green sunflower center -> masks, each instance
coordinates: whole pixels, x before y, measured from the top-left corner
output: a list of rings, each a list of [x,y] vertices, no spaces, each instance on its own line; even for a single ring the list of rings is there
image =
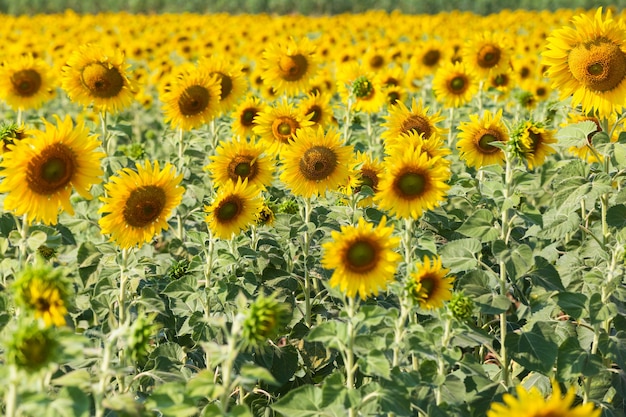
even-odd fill
[[[499,136],[494,132],[488,131],[482,135],[479,139],[477,143],[481,153],[488,154],[496,153],[501,150],[499,148],[490,144],[500,140]]]
[[[95,62],[87,65],[81,70],[81,81],[84,87],[89,90],[91,95],[98,98],[112,98],[118,96],[125,83],[124,78],[117,67],[113,66],[111,67],[99,62]]]
[[[359,99],[365,99],[369,98],[372,94],[374,90],[373,84],[371,82],[367,77],[363,76],[359,76],[353,83],[352,88],[352,93]]]
[[[601,92],[611,91],[621,84],[626,77],[626,55],[619,46],[608,39],[601,38],[589,44],[581,44],[572,49],[569,55],[568,60],[569,69],[576,80],[580,82],[592,91]]]
[[[123,217],[126,224],[133,227],[142,228],[151,224],[159,218],[166,204],[167,198],[165,191],[161,187],[154,185],[148,185],[137,188],[132,191],[127,199],[123,212]]]
[[[478,53],[477,58],[477,63],[481,68],[488,69],[494,67],[499,63],[501,56],[502,51],[497,45],[491,44],[486,44],[481,47]]]
[[[11,76],[11,82],[15,91],[19,96],[26,97],[32,96],[38,92],[42,84],[42,79],[40,74],[35,69],[26,69],[24,70],[18,71]]]
[[[465,76],[459,75],[451,79],[450,83],[449,84],[450,90],[454,93],[458,94],[463,92],[466,90],[467,80]]]
[[[318,181],[326,179],[334,173],[338,164],[336,153],[332,149],[322,146],[315,146],[305,151],[299,163],[300,172],[307,180],[314,181]]]
[[[198,85],[192,85],[194,86],[187,87],[178,98],[178,106],[180,113],[184,116],[193,116],[202,112],[207,108],[210,101],[210,93],[205,87]]]
[[[236,155],[230,162],[228,168],[228,172],[229,176],[233,181],[237,181],[238,178],[244,179],[247,178],[250,180],[257,176],[257,164],[254,163],[254,157],[249,155]]]
[[[215,216],[217,221],[221,223],[226,223],[236,218],[242,210],[242,202],[239,197],[233,195],[221,202],[215,211]]]
[[[295,82],[301,80],[305,75],[309,66],[309,62],[305,56],[301,54],[297,54],[292,56],[285,55],[280,58],[278,65],[280,76],[284,80],[290,82]]]
[[[350,245],[346,253],[346,265],[351,271],[362,273],[370,271],[376,266],[379,250],[378,246],[370,240],[365,239],[363,240],[358,240]]]
[[[396,190],[406,199],[413,199],[423,194],[427,186],[427,179],[424,174],[416,172],[407,172],[398,176],[394,184]]]
[[[40,154],[33,158],[28,164],[26,180],[30,189],[34,192],[41,195],[50,195],[65,188],[71,181],[74,175],[77,165],[76,157],[71,149],[62,143],[55,143],[43,149]]]
[[[284,143],[288,143],[293,134],[299,127],[299,123],[295,119],[286,116],[282,116],[277,118],[272,124],[272,130],[274,137]]]

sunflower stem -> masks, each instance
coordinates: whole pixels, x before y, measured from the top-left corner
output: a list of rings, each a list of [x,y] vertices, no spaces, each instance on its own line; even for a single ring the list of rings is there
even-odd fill
[[[14,218],[17,227],[20,234],[20,241],[18,247],[18,264],[21,270],[24,265],[27,259],[27,242],[29,231],[29,225],[26,213],[24,214],[21,220],[16,216]]]
[[[213,263],[213,256],[214,252],[215,242],[211,234],[210,227],[208,230],[209,237],[208,238],[208,247],[205,251],[206,260],[204,273],[205,279],[204,296],[205,294],[204,318],[207,325],[210,323],[210,313],[211,285],[211,278]],[[205,353],[205,364],[208,370],[210,361],[210,355],[207,350]]]
[[[184,135],[183,134],[183,129],[179,127],[177,131],[177,135],[178,163],[179,172],[183,172],[184,166],[184,158],[185,144],[183,140]]]
[[[412,250],[411,246],[413,223],[414,225],[413,218],[409,217],[405,219],[405,227],[403,240],[404,252],[404,259],[406,267],[407,274],[409,270],[409,266],[412,261]]]
[[[109,149],[110,145],[108,130],[107,125],[107,112],[102,110],[99,114],[101,123],[102,139],[102,141],[103,147],[107,156],[111,156],[111,153]]]
[[[501,371],[501,379],[504,386],[508,388],[509,384],[509,363],[508,354],[505,343],[506,342],[508,322],[507,321],[507,312],[505,311],[500,314],[500,349]],[[513,171],[510,157],[507,153],[505,156],[505,177],[504,202],[506,203],[511,194],[512,188]],[[501,238],[506,246],[508,244],[509,232],[509,209],[503,206],[501,216]],[[499,261],[499,267],[500,271],[499,276],[500,294],[505,297],[507,293],[507,273],[505,261]]]
[[[396,320],[395,327],[392,364],[392,368],[399,366],[400,352],[400,348],[401,344],[404,339],[406,332],[406,323],[410,310],[407,298],[404,296],[400,298],[400,310],[398,319]]]
[[[449,108],[449,122],[448,129],[449,127],[448,136],[448,148],[452,148],[454,136],[453,132],[454,118],[454,107]]]
[[[126,285],[128,277],[128,267],[129,249],[122,249],[121,256],[122,260],[120,266],[120,279],[118,299],[118,327],[122,326],[126,320]]]
[[[346,310],[348,316],[347,327],[347,339],[345,349],[345,351],[346,386],[348,390],[354,390],[354,375],[356,370],[356,366],[354,362],[354,349],[355,331],[354,326],[355,304],[355,299],[352,297],[347,297]],[[351,417],[356,416],[356,410],[352,407],[350,407],[348,415]]]
[[[9,383],[7,389],[5,393],[5,417],[13,417],[16,415],[17,397],[17,384],[18,380],[17,369],[15,365],[9,365]]]
[[[310,294],[311,290],[311,276],[310,278],[307,262],[310,246],[310,236],[308,228],[312,207],[311,198],[304,198],[304,214],[303,218],[305,227],[303,235],[303,254],[304,262],[303,266],[304,278],[304,289],[305,311],[305,323],[310,328],[312,324],[311,311],[312,306]],[[314,288],[317,294],[318,290],[316,283],[314,283]]]
[[[345,115],[344,127],[343,132],[344,141],[349,144],[350,129],[351,119],[352,97],[349,97],[347,103]]]
[[[22,124],[23,112],[23,110],[20,106],[17,111],[17,114],[16,119],[17,119],[16,123],[18,127]]]
[[[445,374],[446,366],[443,356],[443,352],[447,347],[450,339],[451,327],[451,319],[449,315],[445,313],[444,322],[444,332],[442,336],[442,343],[441,350],[438,355],[437,359],[438,365],[438,374],[441,378],[445,378]],[[440,385],[436,389],[436,404],[440,405],[442,401],[442,390]]]
[[[237,345],[238,341],[238,337],[240,330],[240,319],[239,315],[234,318],[232,326],[228,335],[228,353],[226,358],[222,364],[222,384],[223,392],[220,401],[220,405],[223,415],[226,415],[228,411],[230,395],[232,391],[231,383],[232,379],[233,364],[239,352],[239,349]]]

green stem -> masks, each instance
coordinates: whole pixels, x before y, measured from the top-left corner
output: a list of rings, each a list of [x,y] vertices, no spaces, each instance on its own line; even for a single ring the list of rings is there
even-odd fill
[[[120,265],[120,279],[118,299],[118,327],[122,326],[126,320],[126,286],[128,278],[128,267],[129,249],[123,249],[121,254],[122,258],[122,261]]]
[[[183,172],[184,166],[184,157],[185,145],[183,133],[184,133],[182,128],[178,128],[177,133],[177,137],[178,163],[179,173]]]
[[[102,403],[105,396],[110,377],[110,366],[113,347],[116,344],[119,337],[126,329],[122,327],[120,327],[111,332],[110,334],[106,339],[100,369],[100,378],[95,393],[94,391],[95,414],[96,417],[104,417],[105,409]]]
[[[220,406],[222,410],[223,415],[227,414],[229,406],[229,400],[232,389],[231,385],[232,379],[233,364],[239,352],[237,344],[238,336],[240,329],[240,320],[235,316],[231,330],[228,337],[228,354],[225,360],[222,364],[222,385],[223,391],[220,402]]]
[[[601,196],[601,216],[602,228],[603,242],[603,246],[606,246],[607,241],[609,236],[610,236],[607,219],[607,214],[609,202],[609,196],[607,192]]]
[[[355,305],[355,301],[353,297],[348,297],[347,302],[346,311],[348,315],[347,328],[347,342],[345,348],[345,358],[346,380],[346,386],[348,390],[352,390],[355,388],[354,383],[354,377],[356,369],[354,353],[354,348],[355,332],[354,325]],[[351,417],[356,416],[356,410],[352,407],[350,407],[348,415]]]
[[[445,363],[443,356],[443,352],[447,347],[449,342],[451,329],[451,319],[447,315],[444,319],[444,332],[442,338],[442,346],[437,358],[438,362],[438,375],[441,377],[445,377],[445,372],[446,368]],[[440,405],[442,401],[442,390],[440,385],[436,389],[436,404]]]
[[[14,218],[17,228],[20,234],[20,239],[18,247],[18,264],[21,270],[24,266],[27,259],[27,241],[29,233],[29,224],[28,219],[26,214],[23,214],[21,221],[16,215]]]
[[[107,156],[111,156],[111,153],[109,149],[110,145],[108,130],[107,125],[107,111],[103,111],[99,113],[101,123],[102,139],[102,144],[104,149]]]
[[[343,134],[344,140],[347,144],[349,141],[350,131],[351,117],[352,99],[351,96],[348,100],[346,108],[344,126]]]
[[[309,255],[310,243],[310,235],[308,229],[312,207],[311,198],[304,198],[304,214],[303,218],[305,227],[303,235],[303,251],[304,263],[303,267],[304,275],[304,289],[305,311],[305,323],[310,328],[312,324],[311,310],[312,306],[310,293],[311,291],[311,280],[307,263],[307,259]],[[314,285],[316,293],[317,291],[317,285]]]
[[[454,134],[453,135],[454,119],[454,107],[449,108],[449,119],[448,144],[448,148],[452,148],[453,144]]]
[[[5,393],[5,417],[12,417],[16,416],[17,400],[17,386],[18,380],[17,369],[15,365],[9,365],[9,382],[7,390]]]
[[[506,311],[500,314],[500,341],[501,379],[505,387],[509,387],[509,364],[508,353],[505,344],[508,324]],[[505,176],[504,203],[505,205],[511,194],[513,174],[510,158],[506,154]],[[508,244],[509,232],[509,209],[503,207],[501,215],[501,237],[505,245]],[[506,265],[504,261],[499,261],[500,272],[499,276],[500,292],[501,296],[506,296],[507,292],[507,276]]]
[[[400,310],[398,319],[396,322],[395,330],[393,351],[392,368],[398,366],[399,366],[400,353],[400,349],[401,345],[406,333],[406,323],[410,310],[410,309],[407,305],[406,297],[401,297],[400,304]]]
[[[412,250],[411,243],[412,239],[413,219],[409,217],[405,219],[405,223],[404,234],[402,243],[404,248],[404,259],[406,266],[407,274],[409,270],[412,260]]]
[[[211,278],[213,263],[213,256],[214,252],[215,242],[213,238],[209,228],[208,247],[205,251],[206,260],[204,273],[205,279],[205,285],[204,290],[205,300],[204,313],[205,323],[208,325],[210,322],[210,314],[211,306],[210,302],[211,296]],[[207,349],[205,353],[205,364],[208,369],[209,367],[210,359],[210,355]]]

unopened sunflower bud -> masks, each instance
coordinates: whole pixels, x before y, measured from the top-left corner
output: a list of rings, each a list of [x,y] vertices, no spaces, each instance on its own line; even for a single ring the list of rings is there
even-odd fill
[[[352,92],[356,98],[367,98],[372,92],[373,90],[373,85],[371,81],[367,77],[363,76],[359,76],[359,77],[355,79],[352,85]]]
[[[474,308],[475,306],[473,300],[467,296],[463,292],[459,292],[454,294],[449,302],[448,306],[454,317],[461,321],[466,321],[470,319],[473,315]]]
[[[6,345],[6,357],[7,363],[15,365],[18,369],[23,370],[29,373],[35,372],[46,368],[56,360],[57,354],[60,350],[60,344],[56,337],[56,333],[55,328],[45,327],[38,321],[22,321],[17,329],[9,338]]]
[[[275,337],[279,334],[280,330],[284,328],[290,320],[291,312],[287,305],[276,300],[272,297],[260,296],[250,306],[243,324],[243,336],[246,347],[250,349],[257,349],[262,350],[266,341]]]

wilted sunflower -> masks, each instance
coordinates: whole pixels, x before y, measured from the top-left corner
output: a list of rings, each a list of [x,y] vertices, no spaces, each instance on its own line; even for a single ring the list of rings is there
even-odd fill
[[[217,75],[211,73],[205,69],[186,67],[185,71],[173,81],[170,91],[163,94],[161,100],[164,104],[165,121],[171,123],[174,128],[180,128],[187,132],[208,122],[218,115],[220,108],[221,83]]]
[[[440,67],[435,74],[433,81],[433,88],[436,98],[448,107],[460,107],[471,101],[478,91],[478,76],[464,64],[461,61],[456,63],[447,63]]]
[[[120,248],[125,249],[151,241],[156,234],[168,229],[167,219],[175,208],[180,204],[184,190],[180,183],[182,179],[182,173],[177,176],[173,166],[167,163],[161,171],[158,161],[152,163],[146,159],[144,165],[136,163],[137,172],[127,167],[118,171],[105,186],[108,196],[99,198],[105,203],[98,211],[105,215],[98,221],[103,235],[111,234],[110,240],[116,243]]]
[[[521,157],[526,163],[530,170],[544,163],[547,156],[556,152],[550,145],[558,141],[553,137],[553,133],[545,128],[541,122],[527,121],[520,124],[516,130],[512,133],[513,147],[513,153],[517,156]]]
[[[297,41],[291,37],[289,40],[283,43],[270,43],[262,55],[263,60],[262,62],[264,70],[262,76],[264,84],[268,86],[272,86],[275,91],[279,93],[283,92],[289,95],[295,95],[307,89],[311,78],[315,73],[318,65],[315,57],[316,46],[307,38],[303,38]]]
[[[442,307],[444,302],[450,300],[452,296],[452,289],[453,277],[447,277],[449,269],[443,268],[440,257],[430,258],[425,256],[422,263],[418,262],[416,271],[411,274],[406,285],[406,289],[411,299],[423,309],[434,309]]]
[[[330,96],[327,94],[313,93],[309,93],[306,98],[299,102],[297,108],[303,116],[313,123],[312,127],[317,128],[318,125],[324,128],[329,127],[334,118],[332,109],[330,105]]]
[[[261,103],[257,97],[250,95],[234,109],[231,115],[232,121],[231,127],[233,132],[241,138],[246,138],[254,136],[253,129],[256,125],[255,118],[264,109],[265,105]]]
[[[234,235],[246,230],[251,226],[256,224],[258,214],[263,207],[263,200],[261,197],[259,188],[253,185],[249,185],[247,180],[243,181],[239,180],[236,182],[226,182],[223,186],[219,188],[211,206],[205,206],[204,209],[207,214],[205,218],[209,228],[215,237],[223,239],[230,239]]]
[[[209,58],[203,58],[198,63],[198,68],[209,73],[209,75],[215,75],[220,83],[220,90],[219,105],[221,112],[226,113],[232,110],[233,106],[245,95],[247,88],[247,81],[243,72],[240,64],[236,64],[229,63],[223,59]]]
[[[53,81],[52,70],[43,60],[34,58],[30,55],[19,56],[5,62],[0,69],[0,97],[10,106],[14,109],[37,109],[46,101],[52,98],[55,93],[55,86]]]
[[[273,182],[274,163],[271,157],[263,155],[264,149],[260,144],[243,140],[234,140],[229,142],[221,142],[216,150],[216,154],[210,157],[211,161],[204,169],[209,172],[217,187],[228,182],[235,182],[246,179],[250,185],[254,185],[263,190]]]
[[[572,95],[572,103],[574,107],[581,105],[583,114],[594,114],[599,117],[608,117],[612,112],[621,112],[626,101],[626,29],[621,21],[614,21],[610,9],[603,20],[602,16],[602,7],[597,9],[593,19],[584,14],[572,18],[574,27],[565,27],[554,31],[548,39],[547,49],[542,54],[543,61],[547,66],[546,72],[552,83],[552,87],[559,91],[561,100]]]
[[[494,116],[490,111],[486,111],[480,119],[478,115],[470,115],[470,122],[462,122],[459,127],[460,132],[458,135],[457,147],[460,152],[460,158],[470,167],[478,168],[494,164],[502,165],[505,160],[505,155],[504,150],[490,144],[494,142],[507,143],[509,139],[509,135],[506,128],[502,122],[502,110],[499,110]]]
[[[301,128],[311,126],[314,124],[298,111],[292,104],[285,100],[283,100],[273,106],[265,109],[256,116],[254,120],[256,124],[253,128],[253,132],[261,137],[267,147],[268,152],[279,153],[283,146],[288,145],[294,134]]]
[[[123,53],[119,50],[107,51],[95,45],[88,44],[82,46],[69,57],[66,64],[62,69],[61,86],[67,93],[71,101],[87,106],[93,103],[98,110],[113,113],[128,107],[134,98],[134,88],[127,74],[129,65],[125,64]]]
[[[387,129],[380,135],[384,139],[393,139],[402,134],[413,132],[419,134],[423,134],[424,139],[427,140],[433,136],[440,136],[445,133],[445,129],[437,127],[437,124],[445,119],[440,116],[440,111],[428,116],[429,107],[424,107],[421,101],[417,102],[413,97],[410,110],[404,103],[399,101],[396,105],[389,107],[389,114],[384,116],[386,121],[381,125]]]
[[[474,69],[484,80],[490,72],[500,72],[509,68],[511,64],[512,49],[510,46],[506,37],[503,33],[491,32],[486,31],[476,35],[464,45],[462,53],[462,61],[470,68]]]
[[[369,187],[375,194],[378,190],[378,186],[383,170],[381,162],[367,153],[357,152],[356,157],[356,180],[353,187],[349,187],[348,191],[352,193],[357,193],[361,192],[363,186]],[[367,207],[373,205],[373,196],[368,196],[358,201],[358,207]]]
[[[331,130],[325,134],[322,126],[316,129],[306,128],[297,131],[291,145],[283,150],[281,154],[283,170],[280,176],[281,181],[290,189],[293,194],[308,198],[317,195],[322,195],[328,190],[336,190],[339,186],[347,181],[353,165],[353,150],[352,146],[344,144],[338,132]]]
[[[365,299],[371,295],[377,295],[380,290],[385,290],[389,282],[393,280],[401,255],[394,251],[398,246],[400,241],[399,237],[392,237],[393,226],[386,226],[386,217],[382,218],[378,226],[366,222],[362,216],[356,225],[342,226],[340,231],[331,231],[332,240],[321,245],[324,251],[321,263],[324,268],[334,270],[329,283],[331,287],[337,287],[349,297],[355,297],[358,292],[361,299]]]
[[[99,162],[106,154],[94,150],[100,145],[97,136],[89,136],[89,130],[81,123],[75,126],[68,115],[62,122],[57,116],[57,127],[44,120],[45,131],[37,130],[30,131],[31,136],[7,146],[11,152],[5,152],[0,165],[3,169],[0,173],[5,177],[0,184],[0,192],[8,192],[4,202],[4,210],[14,211],[18,215],[25,214],[29,223],[40,221],[46,224],[56,224],[59,210],[74,214],[70,199],[73,187],[83,198],[91,199],[89,190],[93,184],[100,184],[103,173]]]
[[[65,317],[68,311],[67,309],[71,290],[70,284],[60,269],[54,269],[47,265],[43,266],[27,266],[19,275],[12,287],[18,305],[33,313],[36,318],[41,318],[47,326],[62,326],[66,324]]]
[[[433,209],[445,200],[449,185],[445,183],[451,176],[449,164],[441,162],[439,157],[431,158],[419,149],[412,149],[407,152],[403,147],[397,146],[391,148],[383,163],[384,172],[379,185],[379,191],[374,195],[374,200],[382,210],[387,210],[398,217],[418,219],[425,210]]]
[[[558,382],[552,382],[552,394],[548,400],[545,400],[544,396],[535,386],[528,390],[521,385],[516,386],[517,398],[511,394],[505,393],[502,398],[503,403],[492,403],[490,408],[487,412],[486,417],[542,417],[546,416],[565,417],[599,417],[601,414],[601,409],[596,407],[592,402],[575,406],[573,406],[576,396],[574,387],[570,388],[563,398]]]

